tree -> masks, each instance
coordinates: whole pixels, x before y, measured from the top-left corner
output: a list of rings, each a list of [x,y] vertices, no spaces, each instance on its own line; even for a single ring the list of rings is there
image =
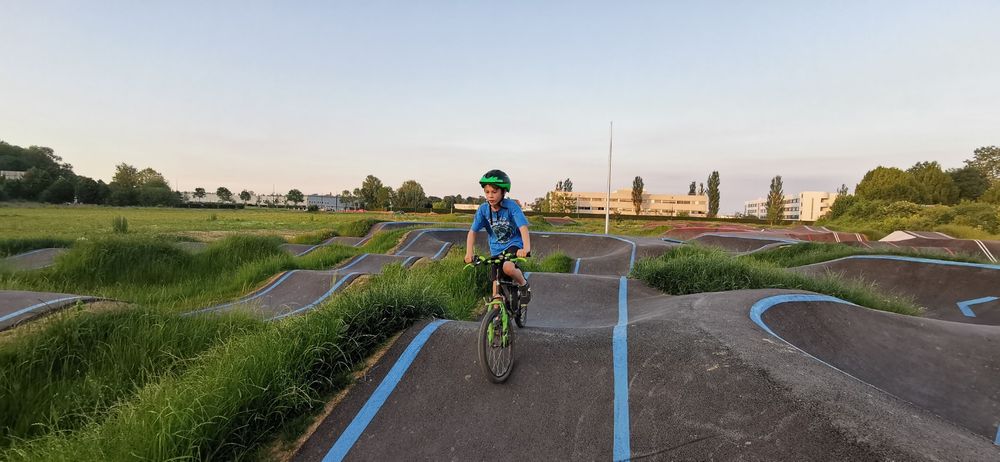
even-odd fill
[[[979,198],[980,201],[996,205],[1000,205],[1000,181],[996,181]]]
[[[72,183],[68,180],[66,178],[60,177],[41,193],[39,197],[41,201],[51,203],[66,203],[74,201],[75,189]]]
[[[861,182],[855,187],[855,194],[862,199],[873,200],[907,201],[916,203],[920,201],[923,191],[912,174],[896,168],[888,168],[880,166],[866,173]]]
[[[569,177],[562,182],[562,190],[566,192],[572,192],[573,190],[573,184]]]
[[[696,195],[696,188],[697,186],[695,181],[692,181],[689,187],[689,190],[688,195]]]
[[[363,208],[370,209],[377,207],[379,195],[384,187],[383,183],[376,177],[372,175],[368,175],[363,181],[360,188],[354,190],[354,196],[356,196]]]
[[[415,209],[420,207],[427,199],[423,188],[416,180],[406,180],[399,188],[396,192],[398,202],[397,205],[404,208],[411,208]]]
[[[996,181],[1000,181],[1000,147],[994,146],[987,146],[974,149],[974,158],[966,161],[967,166],[976,168],[982,172],[991,182]]]
[[[838,196],[844,196],[849,194],[849,192],[848,187],[845,185],[847,184],[843,184],[837,189],[836,193],[837,191]]]
[[[297,189],[292,189],[286,194],[287,201],[292,202],[297,208],[297,205],[305,200],[303,193]]]
[[[959,191],[959,200],[968,200],[973,201],[978,199],[990,186],[990,182],[986,175],[980,169],[970,166],[957,169],[951,169],[947,172],[952,178]]]
[[[100,189],[98,183],[92,179],[87,177],[78,177],[75,189],[75,195],[78,202],[85,204],[98,204],[102,202],[100,195]]]
[[[243,201],[244,205],[251,199],[252,193],[244,189],[239,193],[239,197],[241,201]]]
[[[206,191],[205,189],[201,187],[197,187],[194,191],[193,196],[197,198],[204,198],[206,195]]]
[[[364,200],[366,204],[364,208],[373,209],[377,209],[388,208],[392,206],[392,201],[394,197],[394,192],[391,187],[383,186],[380,181],[376,178],[376,181],[378,181],[379,187],[373,191],[373,195],[370,199],[366,198]],[[356,196],[359,190],[356,190]],[[366,195],[368,193],[361,191]]]
[[[704,196],[705,194],[705,188],[704,183],[699,183],[699,186],[697,195],[700,196]]]
[[[933,161],[931,162],[918,162],[914,166],[907,170],[916,180],[921,190],[920,200],[916,203],[929,204],[953,204],[958,202],[959,190],[955,185],[951,176],[944,172],[938,162]]]
[[[141,186],[138,190],[138,204],[145,206],[173,206],[180,202],[180,196],[176,194],[164,183],[159,180],[153,180],[148,183]]]
[[[223,202],[230,202],[232,199],[232,193],[228,188],[220,186],[216,192],[218,199]]]
[[[784,198],[782,177],[779,175],[774,177],[771,181],[769,193],[767,199],[767,219],[769,223],[773,225],[782,220],[784,208]]]
[[[139,172],[135,167],[125,163],[121,163],[116,166],[116,171],[113,176],[111,185],[127,189],[137,189],[142,183]]]
[[[168,185],[166,180],[163,175],[156,171],[148,167],[137,173],[138,182],[141,185],[149,184],[154,182],[159,184]]]
[[[713,171],[708,178],[708,218],[714,218],[718,213],[720,202],[720,192],[719,188],[720,184],[720,176],[718,171]]]
[[[573,212],[576,206],[576,200],[572,195],[562,191],[556,191],[547,194],[547,200],[548,210],[542,210],[555,213],[568,213]]]
[[[54,180],[49,172],[37,167],[30,167],[20,181],[21,187],[21,198],[28,200],[38,200],[43,192],[52,184]]]
[[[636,215],[640,215],[643,198],[644,182],[640,176],[636,176],[633,181],[631,196],[631,198]]]
[[[559,180],[561,181],[558,181],[555,187],[555,191],[559,192],[563,191],[563,181]]]

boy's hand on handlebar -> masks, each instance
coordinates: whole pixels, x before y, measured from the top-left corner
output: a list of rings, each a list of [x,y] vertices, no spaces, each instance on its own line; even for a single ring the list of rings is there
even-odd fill
[[[516,257],[523,258],[529,257],[530,255],[530,250],[524,249],[520,249],[516,251]]]
[[[467,253],[464,258],[465,263],[469,264],[473,263],[474,258],[472,253]]]

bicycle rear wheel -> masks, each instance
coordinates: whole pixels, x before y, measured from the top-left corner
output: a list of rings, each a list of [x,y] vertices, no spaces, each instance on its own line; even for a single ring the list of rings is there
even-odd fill
[[[488,310],[481,323],[478,338],[478,349],[480,365],[486,378],[494,383],[502,383],[508,378],[513,367],[514,357],[514,330],[508,317],[506,324],[504,320],[503,306],[495,305]]]

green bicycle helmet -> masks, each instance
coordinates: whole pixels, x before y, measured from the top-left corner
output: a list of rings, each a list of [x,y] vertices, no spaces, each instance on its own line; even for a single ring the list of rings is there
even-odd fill
[[[504,172],[497,169],[493,169],[484,174],[479,181],[480,186],[484,187],[488,184],[493,185],[504,190],[509,193],[511,188],[511,182],[509,176]]]

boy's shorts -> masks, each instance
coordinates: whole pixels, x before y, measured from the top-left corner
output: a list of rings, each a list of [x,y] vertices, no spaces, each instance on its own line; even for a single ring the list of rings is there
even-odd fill
[[[497,280],[502,277],[506,277],[502,271],[502,264],[492,264],[492,262],[489,266],[489,274],[491,283]],[[506,249],[500,253],[506,253],[512,255],[516,257],[516,252],[522,249],[515,245],[516,246],[511,246]],[[516,262],[514,262],[515,266],[518,267]],[[492,256],[495,257],[496,255]]]

